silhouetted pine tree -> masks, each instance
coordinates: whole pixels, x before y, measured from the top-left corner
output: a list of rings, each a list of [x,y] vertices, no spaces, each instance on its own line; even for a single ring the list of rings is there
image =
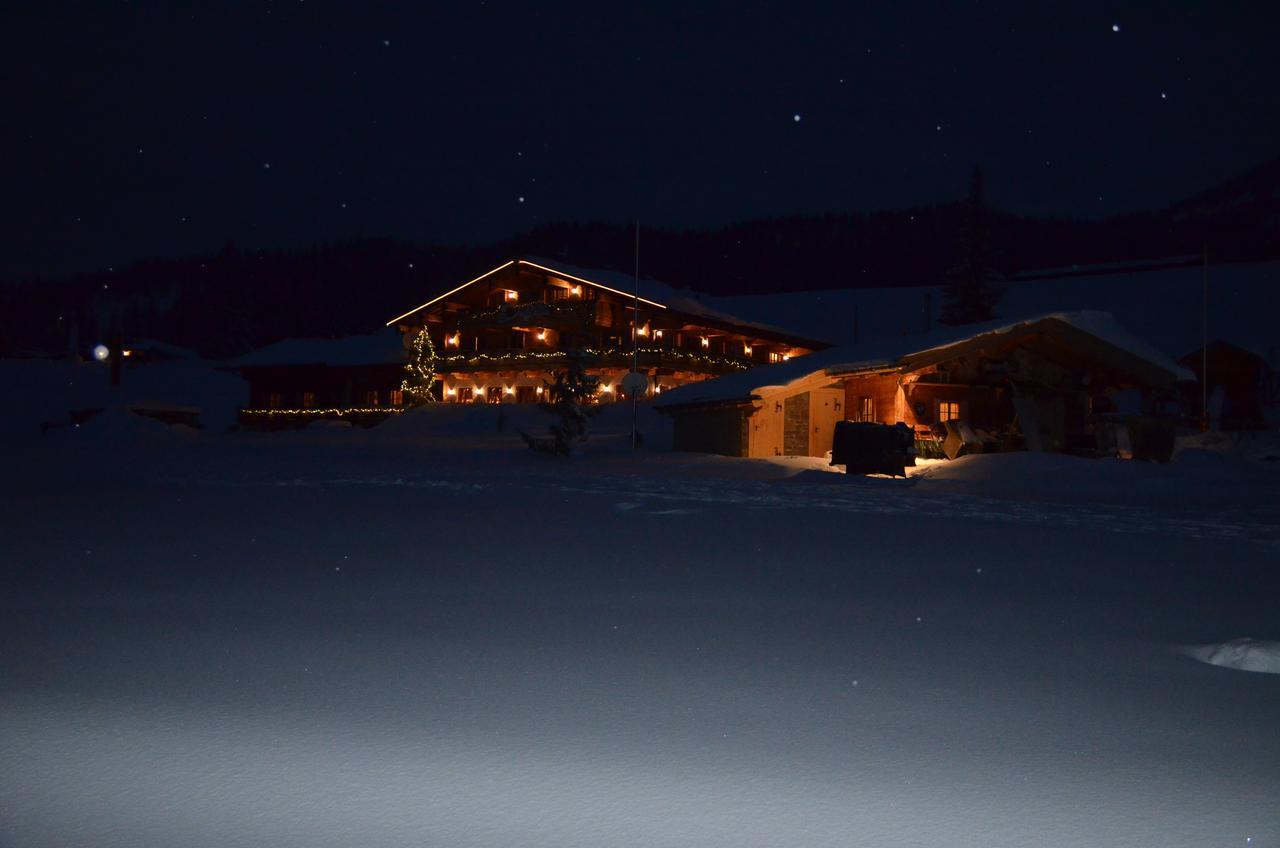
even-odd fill
[[[994,308],[1004,290],[999,284],[1000,276],[994,267],[981,169],[974,167],[960,235],[960,258],[948,271],[943,296],[941,323],[953,325],[971,324],[991,320],[994,316]]]
[[[585,440],[589,431],[589,419],[601,409],[588,405],[594,397],[598,388],[599,378],[586,374],[581,351],[569,351],[566,370],[555,374],[554,382],[547,384],[546,393],[549,400],[539,405],[543,410],[556,416],[558,420],[549,427],[550,437],[536,437],[522,431],[521,436],[532,449],[561,456],[571,456],[576,444]]]

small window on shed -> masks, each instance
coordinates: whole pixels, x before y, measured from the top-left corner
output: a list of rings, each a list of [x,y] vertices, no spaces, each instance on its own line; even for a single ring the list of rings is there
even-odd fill
[[[858,399],[857,416],[856,420],[860,422],[876,422],[875,407],[875,401],[873,397],[861,397]]]
[[[282,399],[281,394],[277,392],[273,392],[268,395],[267,404],[268,402],[268,408],[273,409],[278,409],[281,407]]]
[[[365,401],[367,406],[371,407],[375,407],[379,406],[380,397],[378,390],[374,389],[375,390],[368,390],[365,395]]]
[[[389,394],[389,401],[392,406],[402,406],[404,402],[403,394],[403,390],[399,389],[392,389]]]
[[[316,398],[314,391],[303,391],[301,397],[301,401],[303,409],[309,409],[314,407]]]
[[[956,401],[938,401],[938,419],[939,423],[951,420],[956,420],[960,418],[960,404]]]

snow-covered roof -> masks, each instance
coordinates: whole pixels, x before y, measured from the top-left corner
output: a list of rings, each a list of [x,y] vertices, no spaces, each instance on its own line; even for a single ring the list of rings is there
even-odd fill
[[[666,407],[746,401],[765,392],[781,390],[817,375],[833,376],[902,367],[905,361],[923,354],[937,352],[987,336],[1003,334],[1043,322],[1054,322],[1072,327],[1136,357],[1180,380],[1194,380],[1194,375],[1171,358],[1122,328],[1109,313],[1093,311],[1051,313],[1012,320],[1001,320],[980,324],[941,328],[917,335],[873,340],[857,345],[833,348],[786,361],[679,387],[664,394],[655,406]]]
[[[344,366],[386,364],[401,362],[405,359],[401,334],[396,330],[383,329],[370,334],[332,339],[286,339],[248,353],[228,363],[235,367],[254,367],[304,365],[323,365]]]
[[[636,295],[644,302],[652,306],[669,309],[704,319],[791,338],[801,341],[815,342],[815,346],[825,343],[798,335],[793,331],[729,313],[712,305],[716,298],[641,276],[638,283],[632,274],[604,269],[584,268],[557,260],[535,256],[525,256],[510,261],[387,322],[389,326],[511,265],[525,265],[574,282],[579,282],[626,296]]]

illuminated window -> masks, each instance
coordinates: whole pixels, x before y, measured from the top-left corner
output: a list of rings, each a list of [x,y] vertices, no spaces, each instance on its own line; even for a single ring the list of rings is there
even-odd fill
[[[863,422],[876,422],[874,397],[860,397],[858,400],[857,415],[856,420]]]
[[[315,405],[315,393],[312,391],[303,391],[301,398],[301,403],[303,408],[313,408]]]
[[[474,394],[472,387],[460,387],[455,390],[451,389],[450,394],[455,394],[459,403],[469,403],[473,400]]]
[[[392,406],[400,406],[404,404],[403,391],[399,389],[392,389],[389,394],[389,401]]]
[[[953,401],[938,401],[938,421],[943,422],[951,420],[956,420],[960,418],[960,406],[959,402]]]
[[[268,408],[273,409],[277,409],[281,407],[282,403],[282,398],[281,394],[277,392],[273,392],[268,395]]]
[[[782,353],[778,352],[771,351],[769,354],[769,361],[774,363],[783,361],[785,357]]]
[[[378,407],[380,398],[378,390],[368,390],[365,394],[365,402],[368,407]]]
[[[495,404],[501,403],[503,400],[503,390],[501,386],[492,386],[487,389],[486,399],[488,403]]]

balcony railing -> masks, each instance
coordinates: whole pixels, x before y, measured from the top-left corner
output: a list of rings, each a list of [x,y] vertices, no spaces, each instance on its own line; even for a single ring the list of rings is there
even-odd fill
[[[555,369],[568,361],[569,352],[562,350],[490,349],[473,352],[437,355],[435,368],[439,371],[463,372],[498,368],[517,369]],[[636,352],[637,364],[643,367],[663,367],[714,373],[726,373],[748,369],[759,363],[745,357],[732,357],[674,348],[639,348]],[[623,348],[609,349],[588,348],[581,351],[584,367],[630,367],[632,360],[632,350]]]

